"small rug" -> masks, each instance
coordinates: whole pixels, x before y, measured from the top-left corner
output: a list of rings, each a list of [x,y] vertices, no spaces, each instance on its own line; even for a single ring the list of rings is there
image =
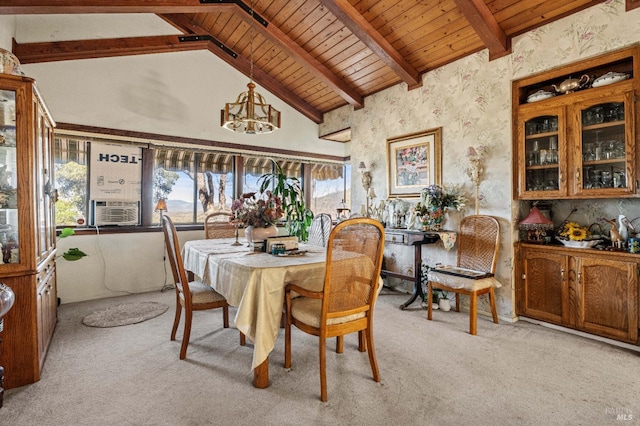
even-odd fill
[[[85,317],[82,322],[85,326],[105,328],[121,326],[139,323],[158,316],[166,312],[169,306],[165,304],[154,302],[138,302],[136,303],[130,303],[122,304],[91,313]]]

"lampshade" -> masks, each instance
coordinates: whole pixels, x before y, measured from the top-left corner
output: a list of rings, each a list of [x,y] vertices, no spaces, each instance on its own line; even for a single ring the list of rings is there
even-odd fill
[[[538,228],[542,227],[539,225],[548,225],[553,229],[553,223],[550,219],[543,215],[540,211],[537,206],[531,207],[531,209],[527,217],[520,222],[519,226],[525,229],[528,227],[533,227]]]
[[[364,162],[362,160],[359,164],[358,169],[360,172],[364,172],[367,171],[367,168]]]
[[[156,211],[168,211],[166,201],[163,199],[159,199],[156,205],[155,210]]]
[[[367,194],[367,197],[370,198],[374,198],[378,197],[376,195],[373,187],[369,187]]]

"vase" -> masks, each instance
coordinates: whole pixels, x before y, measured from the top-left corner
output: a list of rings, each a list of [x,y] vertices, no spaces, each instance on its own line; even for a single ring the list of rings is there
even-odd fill
[[[278,234],[278,230],[275,225],[271,225],[267,227],[259,227],[249,226],[245,228],[245,237],[248,243],[250,244],[256,241],[263,241],[270,237],[276,237]]]
[[[445,298],[441,298],[438,302],[439,309],[446,312],[451,310],[451,304],[449,299]]]
[[[423,230],[439,231],[441,230],[446,218],[445,214],[445,210],[440,208],[436,208],[428,211],[426,215],[423,218]]]

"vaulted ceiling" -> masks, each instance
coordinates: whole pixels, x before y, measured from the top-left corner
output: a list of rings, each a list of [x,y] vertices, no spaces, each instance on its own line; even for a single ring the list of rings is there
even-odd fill
[[[486,49],[491,60],[510,53],[512,38],[542,25],[604,2],[604,0],[244,0],[100,0],[13,0],[0,2],[0,14],[155,13],[185,35],[176,35],[14,44],[13,51],[23,64],[42,62],[191,50],[208,50],[248,77],[252,74],[255,81],[316,123],[320,123],[324,113],[348,104],[357,109],[363,107],[365,97],[399,83],[405,83],[408,91],[421,86],[422,74],[468,55]],[[640,6],[640,0],[627,0],[627,10]]]

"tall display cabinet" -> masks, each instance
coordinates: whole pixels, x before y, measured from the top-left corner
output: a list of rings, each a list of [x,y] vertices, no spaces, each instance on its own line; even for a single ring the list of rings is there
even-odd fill
[[[4,329],[0,334],[0,363],[5,369],[4,387],[9,389],[38,381],[57,319],[56,270],[55,266],[56,242],[54,215],[55,192],[53,188],[53,131],[54,123],[38,91],[34,80],[20,76],[0,74],[0,281],[9,286],[15,293],[15,304],[4,318]]]
[[[640,110],[637,105],[640,94],[640,45],[635,45],[548,71],[513,82],[514,160],[514,199],[530,201],[541,200],[597,200],[602,203],[618,203],[621,198],[640,198],[640,159],[639,140]],[[639,344],[640,307],[639,296],[640,254],[584,248],[563,247],[557,244],[540,244],[520,240],[515,246],[516,260],[516,314],[633,344]]]

